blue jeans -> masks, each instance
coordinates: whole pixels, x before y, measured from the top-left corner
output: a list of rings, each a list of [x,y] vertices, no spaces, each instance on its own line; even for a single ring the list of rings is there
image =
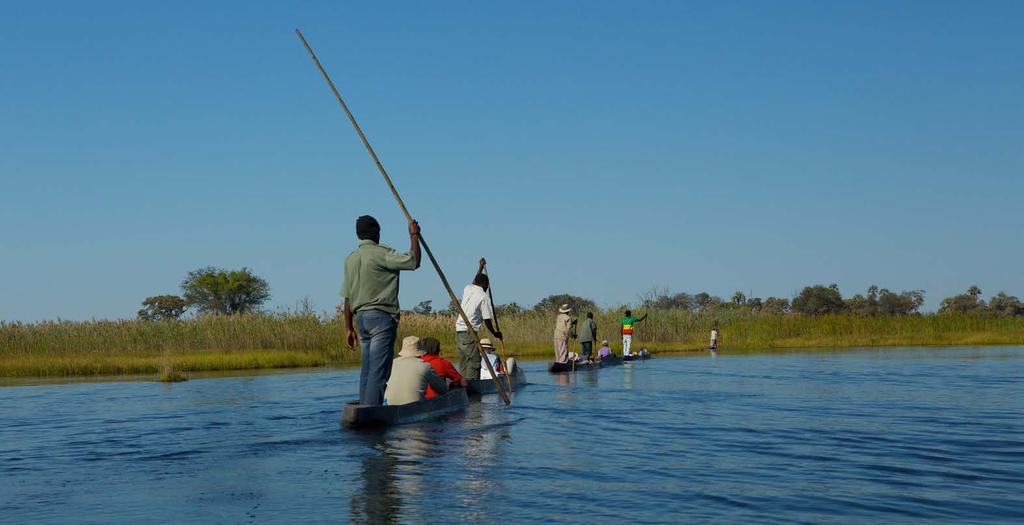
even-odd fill
[[[359,402],[364,405],[382,405],[387,382],[390,376],[394,354],[393,349],[397,334],[397,322],[392,316],[385,312],[373,308],[356,312],[357,330],[361,352],[361,364]]]
[[[593,341],[589,341],[580,343],[581,347],[581,354],[585,359],[590,359],[592,352]]]

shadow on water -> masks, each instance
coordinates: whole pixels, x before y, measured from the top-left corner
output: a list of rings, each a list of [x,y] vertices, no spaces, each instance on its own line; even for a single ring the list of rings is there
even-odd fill
[[[480,500],[503,490],[501,481],[493,478],[493,471],[505,460],[504,445],[510,437],[515,420],[498,405],[497,395],[485,396],[486,402],[472,402],[465,412],[440,421],[402,426],[381,430],[341,431],[351,434],[363,451],[359,481],[349,498],[350,519],[356,523],[400,523],[424,518],[413,514],[417,509],[430,508],[432,499],[438,497],[441,479],[453,483],[456,487],[444,487],[445,498],[455,494],[458,501],[457,510],[461,511],[461,519],[473,521],[486,519],[488,512],[479,507]],[[463,473],[454,480],[449,476],[453,468]]]

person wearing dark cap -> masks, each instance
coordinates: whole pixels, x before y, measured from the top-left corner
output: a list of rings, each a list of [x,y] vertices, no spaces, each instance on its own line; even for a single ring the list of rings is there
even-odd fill
[[[493,322],[494,315],[488,293],[489,279],[483,271],[486,265],[486,260],[481,257],[477,272],[472,283],[464,288],[461,303],[461,307],[466,314],[474,331],[479,332],[483,324],[499,341],[503,338],[502,333],[495,328]],[[482,361],[474,340],[469,333],[469,329],[461,316],[457,316],[455,324],[456,335],[455,340],[460,359],[459,372],[468,379],[481,379],[481,371]]]
[[[358,335],[361,357],[359,403],[365,405],[379,405],[383,403],[386,385],[392,371],[393,349],[396,338],[400,309],[398,300],[399,288],[399,272],[403,270],[411,271],[419,268],[421,257],[419,239],[420,228],[416,221],[410,222],[408,228],[411,244],[410,253],[401,253],[380,243],[380,225],[372,216],[364,215],[356,220],[356,232],[360,242],[358,248],[346,257],[344,268],[344,279],[340,294],[344,297],[344,315],[347,347],[353,348]]]

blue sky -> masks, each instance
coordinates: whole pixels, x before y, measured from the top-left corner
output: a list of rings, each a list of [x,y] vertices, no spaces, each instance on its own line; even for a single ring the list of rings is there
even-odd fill
[[[481,254],[489,259],[497,301],[530,304],[550,293],[586,295],[605,305],[625,304],[655,286],[678,291],[790,296],[805,284],[837,282],[847,296],[874,283],[894,290],[925,288],[928,308],[970,285],[1024,295],[1021,203],[1024,191],[1024,5],[1017,2],[387,2],[6,2],[0,24],[0,225],[0,320],[131,318],[146,296],[174,292],[187,271],[203,266],[250,267],[272,285],[271,308],[290,307],[307,295],[320,310],[336,304],[343,258],[355,245],[353,219],[367,212],[381,220],[384,242],[405,248],[404,219],[292,30],[301,28],[349,102],[456,288],[468,281]],[[429,267],[403,277],[401,300],[406,308],[425,298],[443,304],[444,291]]]

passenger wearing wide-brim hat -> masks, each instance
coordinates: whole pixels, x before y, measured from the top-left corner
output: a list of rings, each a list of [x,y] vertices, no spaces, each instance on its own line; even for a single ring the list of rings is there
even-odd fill
[[[419,401],[425,398],[428,385],[437,393],[442,394],[447,392],[447,385],[445,380],[438,375],[430,364],[420,359],[425,353],[421,339],[415,336],[409,336],[403,339],[402,347],[392,364],[391,372],[384,395],[384,405],[400,405]]]
[[[573,309],[567,304],[562,304],[558,310],[558,314],[555,321],[554,338],[555,362],[562,363],[568,362],[568,341],[572,329],[573,321],[569,314]]]
[[[492,379],[484,359],[489,360],[496,374],[500,376],[504,374],[504,368],[494,351],[494,346],[490,339],[484,338],[480,340],[481,347],[485,353],[485,357],[481,358],[480,365],[481,369],[480,373],[481,375],[480,379]]]

